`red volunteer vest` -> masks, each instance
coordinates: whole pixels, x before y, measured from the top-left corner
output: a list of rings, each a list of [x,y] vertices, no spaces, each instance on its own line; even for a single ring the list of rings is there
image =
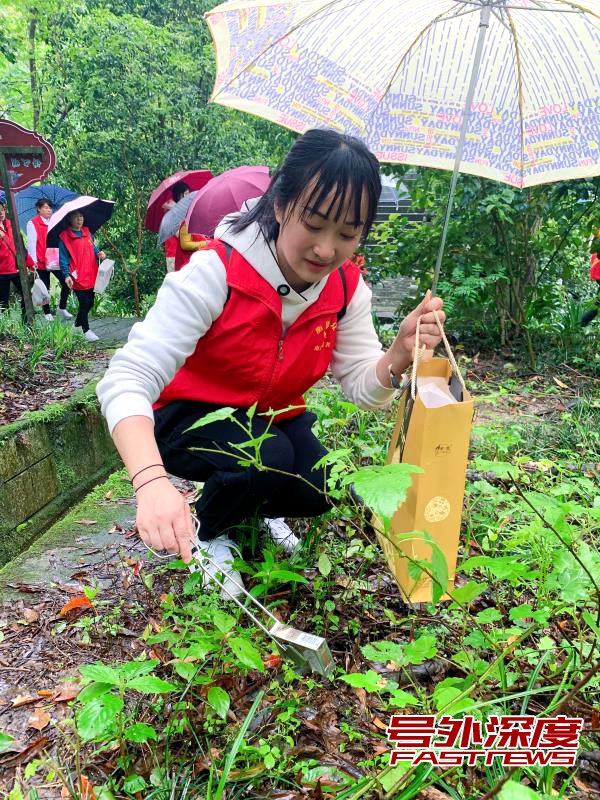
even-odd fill
[[[359,269],[348,260],[342,266],[346,289],[339,269],[330,275],[318,299],[282,335],[281,300],[275,289],[236,251],[232,249],[228,263],[223,243],[216,241],[209,246],[217,251],[225,264],[230,294],[221,314],[208,331],[198,342],[195,350],[162,393],[154,408],[158,409],[176,400],[189,400],[248,409],[256,402],[258,412],[283,409],[293,405],[300,407],[277,416],[277,420],[301,414],[305,407],[303,394],[325,374],[329,366],[334,348],[339,312],[350,303],[360,277]]]
[[[177,271],[189,263],[190,260],[195,251],[187,251],[182,249],[180,244],[179,235],[174,237],[176,241],[174,270]],[[191,234],[192,241],[197,242],[202,242],[209,241],[205,236],[197,234]]]
[[[167,258],[176,256],[178,244],[178,236],[170,236],[164,243],[165,255]]]
[[[5,218],[4,225],[6,231],[4,235],[0,234],[0,274],[14,274],[18,272],[17,262],[15,256],[15,245],[11,222]]]
[[[596,281],[600,281],[600,258],[598,253],[592,253],[590,259],[590,279]]]
[[[38,270],[46,270],[46,251],[47,229],[47,225],[39,215],[37,215],[32,219],[32,223],[36,231],[37,236],[36,243],[36,261]]]
[[[59,237],[67,249],[70,259],[69,271],[73,281],[73,288],[80,291],[92,289],[95,283],[98,271],[98,264],[94,249],[94,245],[88,227],[83,227],[81,232],[83,236],[79,237],[69,229],[60,232]]]

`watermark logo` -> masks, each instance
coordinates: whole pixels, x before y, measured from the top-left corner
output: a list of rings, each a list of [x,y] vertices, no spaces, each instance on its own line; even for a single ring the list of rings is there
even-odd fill
[[[387,730],[388,740],[395,745],[390,754],[390,766],[402,761],[409,761],[413,766],[424,763],[441,766],[475,765],[478,761],[488,766],[497,758],[506,766],[531,766],[535,764],[557,766],[574,766],[583,722],[583,718],[570,718],[563,716],[540,718],[529,715],[490,716],[485,723],[470,716],[455,718],[444,714],[437,722],[434,715],[393,715]]]

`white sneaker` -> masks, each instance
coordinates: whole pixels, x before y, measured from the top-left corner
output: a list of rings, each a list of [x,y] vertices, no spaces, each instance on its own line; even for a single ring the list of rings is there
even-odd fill
[[[90,342],[95,342],[99,340],[99,337],[90,329],[84,333],[84,335],[85,339]]]
[[[53,321],[54,320],[54,316],[50,313],[46,313],[48,314],[44,314],[44,316],[45,320],[49,321]]]
[[[58,308],[58,314],[65,319],[68,320],[73,318],[73,315],[66,309],[64,309]]]
[[[203,570],[203,586],[208,586],[216,576],[223,585],[221,592],[222,599],[230,599],[230,595],[236,597],[244,595],[243,583],[241,574],[231,566],[235,557],[232,550],[240,551],[227,536],[221,536],[209,541],[198,541],[192,548],[192,555],[199,561],[203,561],[203,554],[212,561],[205,560],[203,569],[198,564],[191,567],[192,571]]]
[[[285,522],[283,518],[264,518],[263,523],[263,528],[275,544],[281,546],[288,556],[294,554],[301,547],[301,540],[294,534],[289,526]]]

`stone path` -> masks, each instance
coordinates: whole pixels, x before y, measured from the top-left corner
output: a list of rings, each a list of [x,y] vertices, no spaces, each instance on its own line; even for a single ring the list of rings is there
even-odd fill
[[[101,338],[96,347],[103,348],[107,348],[121,344],[126,341],[132,326],[140,319],[133,317],[129,318],[111,317],[101,317],[90,320],[90,326],[95,333]]]

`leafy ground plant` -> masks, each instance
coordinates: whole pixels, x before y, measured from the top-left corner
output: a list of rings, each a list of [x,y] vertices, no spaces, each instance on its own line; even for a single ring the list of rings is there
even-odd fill
[[[202,589],[198,574],[188,574],[181,563],[160,564],[131,581],[123,611],[140,619],[133,658],[87,658],[78,675],[85,684],[73,704],[72,714],[59,724],[61,760],[51,750],[15,782],[24,797],[40,791],[48,774],[64,776],[73,797],[83,797],[82,778],[89,780],[97,797],[208,798],[245,796],[296,800],[307,797],[462,800],[591,797],[600,784],[595,713],[600,687],[598,650],[600,605],[598,596],[600,503],[597,475],[592,471],[596,440],[585,424],[565,426],[564,414],[595,415],[594,395],[585,381],[577,386],[578,411],[565,405],[565,389],[555,394],[537,380],[522,384],[503,373],[486,376],[487,397],[479,406],[465,506],[458,573],[450,602],[420,606],[405,605],[386,568],[373,529],[356,499],[341,490],[330,516],[294,524],[307,543],[291,563],[272,550],[244,552],[245,581],[275,613],[294,626],[326,636],[338,667],[330,683],[312,674],[299,675],[237,609]],[[580,716],[585,719],[577,768],[476,766],[390,765],[386,730],[391,714],[471,715],[482,723],[495,715]],[[315,395],[321,433],[333,451],[338,476],[358,462],[364,471],[353,477],[356,488],[385,517],[402,498],[395,478],[393,495],[382,489],[373,476],[389,477],[381,467],[390,420],[360,412],[326,387]],[[82,631],[73,619],[60,635],[89,635],[91,643],[110,640],[113,653],[122,634],[98,623]],[[93,600],[109,619],[109,594],[104,590]],[[113,604],[116,608],[123,592],[117,587]]]

